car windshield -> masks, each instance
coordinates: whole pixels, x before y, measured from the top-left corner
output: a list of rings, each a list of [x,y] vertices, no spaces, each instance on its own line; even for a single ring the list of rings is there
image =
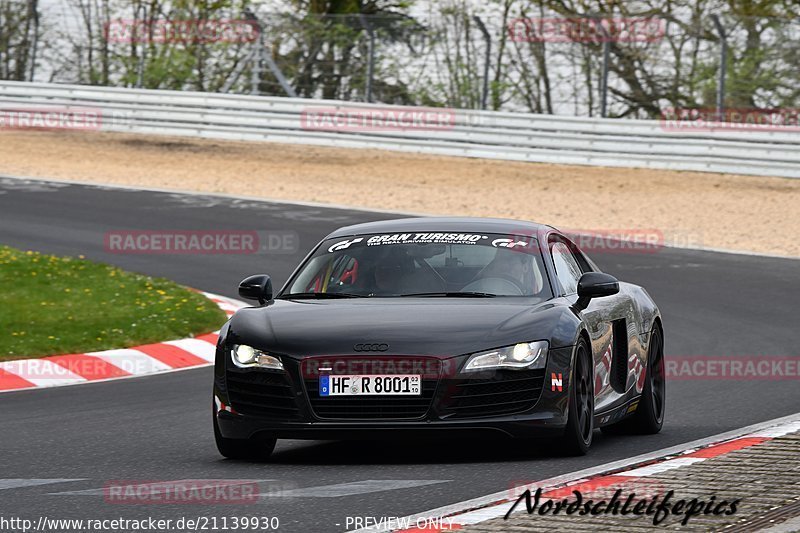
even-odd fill
[[[552,296],[538,244],[535,238],[493,234],[461,233],[402,233],[365,235],[325,240],[303,265],[289,283],[281,298],[392,297],[499,297],[520,296],[545,300]]]

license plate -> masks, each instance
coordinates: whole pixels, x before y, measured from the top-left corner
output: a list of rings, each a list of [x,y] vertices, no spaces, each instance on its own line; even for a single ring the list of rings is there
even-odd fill
[[[394,395],[421,395],[421,375],[324,375],[319,378],[319,396],[326,396]]]

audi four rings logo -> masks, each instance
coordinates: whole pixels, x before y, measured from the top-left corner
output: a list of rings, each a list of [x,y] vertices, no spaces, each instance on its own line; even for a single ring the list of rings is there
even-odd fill
[[[388,349],[389,345],[385,343],[375,343],[371,344],[367,343],[360,343],[354,345],[353,349],[360,352],[373,351],[378,351],[382,352]]]

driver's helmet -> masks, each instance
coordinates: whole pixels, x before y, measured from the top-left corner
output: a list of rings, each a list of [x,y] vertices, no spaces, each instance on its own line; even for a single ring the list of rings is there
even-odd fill
[[[372,248],[365,248],[361,250],[359,261],[361,271],[359,277],[362,289],[372,294],[394,294],[398,292],[401,280],[408,270],[410,259],[400,245],[383,245]]]
[[[475,279],[501,278],[512,282],[525,294],[530,294],[532,289],[534,293],[537,292],[536,288],[538,284],[536,278],[530,255],[524,252],[498,248],[495,252],[495,256],[478,275]]]

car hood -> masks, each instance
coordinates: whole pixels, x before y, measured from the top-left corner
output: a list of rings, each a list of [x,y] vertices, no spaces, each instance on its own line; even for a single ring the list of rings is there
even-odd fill
[[[459,299],[443,298],[407,299],[380,299],[275,301],[264,307],[241,309],[231,320],[228,331],[228,342],[245,344],[291,356],[356,354],[353,345],[361,343],[381,343],[390,345],[383,355],[458,355],[532,340],[549,340],[553,347],[572,342],[575,334],[570,334],[563,340],[553,338],[565,316],[572,316],[567,307],[552,301],[540,303],[530,299]]]

